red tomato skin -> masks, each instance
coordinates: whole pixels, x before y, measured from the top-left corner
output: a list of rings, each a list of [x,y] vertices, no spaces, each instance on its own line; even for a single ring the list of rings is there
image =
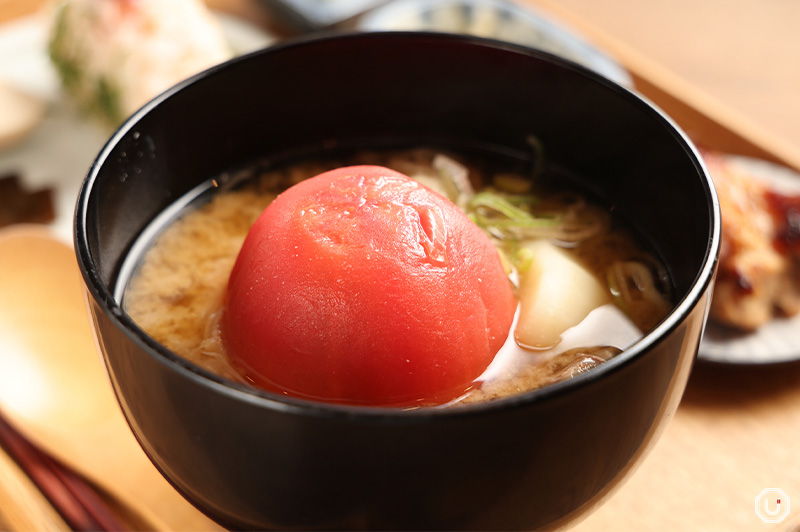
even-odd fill
[[[362,166],[336,169],[299,183],[278,196],[251,228],[230,277],[222,325],[224,341],[233,363],[259,386],[281,393],[325,401],[373,406],[399,406],[445,402],[462,394],[490,363],[508,335],[517,303],[495,246],[452,202],[400,173],[382,167]]]

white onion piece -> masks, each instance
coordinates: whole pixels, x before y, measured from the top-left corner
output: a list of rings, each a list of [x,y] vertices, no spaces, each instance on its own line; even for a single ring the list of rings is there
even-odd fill
[[[518,294],[520,302],[520,315],[515,331],[515,339],[520,346],[530,349],[545,349],[557,344],[565,331],[581,322],[592,310],[612,301],[609,290],[589,271],[565,251],[546,240],[538,240],[527,245],[531,258],[530,266],[521,276]]]

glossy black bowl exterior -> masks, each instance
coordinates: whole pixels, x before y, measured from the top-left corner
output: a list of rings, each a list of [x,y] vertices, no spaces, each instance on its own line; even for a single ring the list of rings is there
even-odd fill
[[[685,386],[703,328],[719,243],[719,213],[714,190],[693,147],[668,119],[636,95],[580,67],[523,48],[464,37],[417,34],[364,34],[332,36],[288,43],[214,68],[150,103],[117,132],[99,156],[81,190],[76,217],[76,251],[88,291],[91,314],[116,393],[134,433],[156,466],[195,505],[227,527],[253,529],[526,529],[551,527],[575,518],[595,506],[636,465],[675,410]],[[398,140],[526,151],[530,134],[538,137],[550,162],[580,177],[650,238],[673,275],[679,300],[673,313],[635,346],[597,370],[555,386],[491,404],[447,410],[399,411],[333,406],[286,399],[227,382],[185,362],[149,338],[124,313],[113,296],[120,265],[140,232],[158,213],[202,181],[257,158],[304,149],[320,150],[334,143],[371,145]]]

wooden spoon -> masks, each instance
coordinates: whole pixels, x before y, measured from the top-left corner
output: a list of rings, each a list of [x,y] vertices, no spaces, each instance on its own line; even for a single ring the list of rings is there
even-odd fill
[[[140,448],[129,428],[116,401],[93,338],[76,261],[72,248],[53,237],[45,228],[36,226],[13,226],[0,231],[0,376],[0,408],[19,431],[40,447],[87,478],[130,509],[153,530],[221,530],[218,526],[193,507],[162,477]]]

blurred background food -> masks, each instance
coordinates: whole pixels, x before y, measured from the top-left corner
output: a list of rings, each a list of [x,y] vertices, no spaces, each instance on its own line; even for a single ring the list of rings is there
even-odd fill
[[[118,0],[113,2],[93,0],[61,0],[51,6],[48,51],[65,89],[78,103],[82,110],[114,126],[166,88],[199,71],[230,58],[233,52],[218,23],[203,3],[197,0]]]
[[[231,57],[267,46],[276,38],[270,31],[245,19],[208,8],[201,0],[172,0],[168,3],[149,0],[56,0],[48,1],[26,0],[22,2],[0,3],[0,13],[17,13],[21,15],[5,23],[0,32],[0,173],[2,190],[0,224],[27,222],[48,223],[63,241],[71,241],[71,219],[78,187],[90,164],[110,134],[127,116],[168,87],[197,72]],[[38,194],[36,202],[31,202],[33,194]]]
[[[796,179],[794,186],[784,181],[785,186],[756,173],[726,154],[706,151],[703,156],[717,187],[723,218],[722,244],[719,267],[711,309],[711,318],[721,323],[747,331],[754,331],[775,317],[792,317],[800,311],[800,178]]]
[[[45,108],[44,102],[32,95],[1,81],[0,82],[0,117],[4,117],[0,121],[0,152],[17,144],[27,138],[41,122],[44,116]]]

